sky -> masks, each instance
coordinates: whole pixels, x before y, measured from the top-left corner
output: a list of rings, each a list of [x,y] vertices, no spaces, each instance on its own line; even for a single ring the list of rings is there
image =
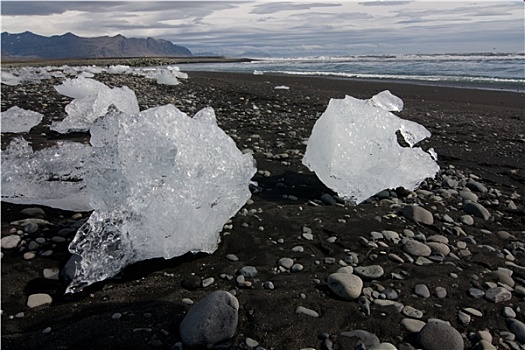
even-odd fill
[[[20,1],[1,1],[1,30],[13,33],[29,31],[45,36],[60,35],[69,32],[86,37],[123,35],[129,37],[165,39],[188,48],[195,54],[211,53],[229,56],[249,56],[266,55],[277,57],[333,55],[425,53],[524,52],[524,16],[525,4],[524,0],[468,1],[396,1],[392,0],[332,1],[328,0],[300,1],[75,1]]]

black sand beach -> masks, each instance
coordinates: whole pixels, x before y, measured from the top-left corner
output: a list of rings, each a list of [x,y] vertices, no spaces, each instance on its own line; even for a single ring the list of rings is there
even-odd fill
[[[253,179],[259,185],[250,202],[234,217],[215,254],[187,255],[169,260],[155,259],[128,266],[119,276],[95,285],[76,295],[63,295],[67,282],[42,277],[45,268],[62,268],[70,256],[66,246],[74,234],[73,230],[63,243],[52,241],[62,228],[71,228],[88,215],[42,207],[50,224],[40,226],[35,233],[22,233],[24,246],[2,250],[2,349],[171,349],[180,339],[179,324],[191,306],[182,300],[188,298],[196,302],[215,290],[234,291],[240,303],[238,328],[233,338],[216,348],[225,349],[249,349],[250,337],[265,349],[355,349],[356,338],[344,336],[346,331],[365,330],[400,349],[421,348],[415,332],[411,332],[400,322],[407,317],[394,306],[380,305],[392,289],[398,296],[391,300],[422,311],[422,322],[435,317],[447,321],[463,336],[465,349],[473,348],[480,340],[476,332],[486,330],[492,335],[492,344],[501,349],[523,346],[522,340],[509,329],[509,308],[515,312],[514,318],[524,323],[525,253],[525,105],[524,94],[496,91],[418,85],[413,83],[323,78],[194,72],[179,86],[162,86],[138,76],[100,74],[94,78],[111,86],[127,86],[136,92],[141,109],[171,103],[191,115],[206,105],[214,108],[221,127],[233,137],[240,149],[253,149],[259,172]],[[341,204],[329,205],[320,199],[325,193],[334,196],[301,162],[305,143],[317,118],[325,109],[330,98],[356,97],[367,98],[385,89],[402,98],[406,107],[398,116],[418,122],[432,132],[432,137],[422,142],[423,148],[434,147],[442,170],[436,178],[425,181],[417,192],[395,191],[355,207]],[[50,122],[65,117],[64,106],[70,102],[51,87],[60,83],[59,79],[38,84],[10,87],[2,85],[2,112],[14,105],[45,114],[43,123],[24,136],[37,149],[50,146],[62,138],[88,142],[89,134],[58,135],[49,131]],[[363,280],[370,305],[370,315],[364,315],[357,301],[346,301],[332,294],[325,279],[345,264],[357,266],[381,265],[385,273],[375,280]],[[370,234],[387,230],[428,242],[432,236],[443,236],[451,253],[417,264],[404,255],[403,242],[393,243]],[[475,192],[479,201],[490,213],[490,219],[474,217],[471,225],[462,222],[464,199],[458,195],[472,179],[486,186],[487,192]],[[511,299],[496,303],[472,296],[471,287],[486,292],[495,283],[503,283],[497,268],[512,270]],[[418,204],[434,214],[433,225],[417,224],[400,213],[403,204]],[[12,234],[12,222],[24,218],[20,211],[27,207],[2,202],[2,237]],[[255,266],[258,272],[250,287],[238,287],[235,277],[242,266]],[[53,303],[30,309],[26,305],[29,294],[46,293],[53,297]],[[277,261],[286,256],[305,267],[300,272],[279,272]],[[23,259],[30,241],[41,238],[33,259]],[[190,288],[193,278],[215,278],[211,286]],[[424,297],[414,294],[416,284],[427,285],[431,296]],[[316,311],[319,317],[294,312],[300,306]],[[303,238],[303,227],[312,228],[313,240]],[[2,150],[14,136],[2,133]],[[446,297],[435,296],[435,287],[446,288]],[[227,254],[234,254],[240,259],[234,262],[225,258]],[[456,186],[443,184],[447,177],[456,181]],[[272,281],[274,289],[263,288],[266,281]],[[468,307],[480,311],[482,316],[475,316]],[[359,261],[351,261],[352,252],[357,254]],[[398,255],[402,261],[393,260],[391,254]],[[273,89],[282,85],[290,90]],[[41,254],[51,250],[49,257]]]

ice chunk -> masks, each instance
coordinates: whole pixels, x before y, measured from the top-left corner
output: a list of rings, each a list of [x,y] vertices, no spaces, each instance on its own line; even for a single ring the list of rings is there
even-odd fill
[[[43,115],[37,112],[32,111],[23,109],[17,106],[13,106],[6,111],[1,113],[1,133],[18,133],[29,132],[34,126],[38,125],[42,121]]]
[[[400,103],[384,92],[368,100],[360,100],[347,95],[345,99],[332,99],[325,111],[315,124],[304,155],[303,164],[316,173],[320,180],[346,200],[357,204],[386,188],[395,188],[400,186],[410,189],[416,188],[425,178],[434,176],[439,168],[432,155],[417,147],[412,147],[419,141],[430,136],[430,132],[420,124],[400,118],[386,110],[400,107]],[[397,140],[397,130],[411,147],[402,147]],[[375,106],[382,105],[385,109]]]
[[[158,84],[171,85],[176,85],[180,84],[179,80],[178,80],[176,75],[171,72],[173,71],[167,70],[160,70],[156,75],[156,79]]]
[[[70,251],[82,257],[74,279],[66,292],[75,292],[90,284],[115,275],[128,264],[142,260],[159,257],[170,258],[190,252],[213,252],[218,245],[220,232],[225,222],[241,208],[250,196],[249,183],[256,170],[252,156],[241,152],[233,141],[217,124],[213,108],[202,109],[192,119],[172,105],[145,110],[135,115],[128,115],[113,108],[103,117],[96,120],[91,129],[91,141],[95,154],[87,165],[88,172],[87,183],[95,210],[85,225],[80,228],[70,246]]]
[[[85,131],[89,130],[93,122],[99,117],[107,113],[109,106],[113,104],[120,110],[126,113],[134,114],[139,112],[138,102],[134,91],[125,86],[120,88],[104,88],[94,95],[88,96],[74,100],[69,104],[65,108],[67,115],[65,119],[60,122],[53,122],[51,126],[51,130],[61,133],[65,133],[77,131]]]
[[[404,106],[402,99],[392,94],[389,90],[385,90],[374,96],[369,100],[368,100],[370,104],[388,111],[396,111],[401,112]]]
[[[103,83],[96,80],[79,76],[78,78],[72,79],[67,79],[60,85],[54,87],[57,92],[63,95],[73,98],[83,98],[88,96],[95,95],[101,91],[109,90],[110,88]]]
[[[84,165],[87,157],[89,157],[91,146],[73,142],[60,142],[57,146],[34,152],[27,142],[22,138],[15,138],[2,153],[2,170],[1,177],[2,201],[19,204],[30,204],[43,205],[73,211],[90,211],[89,198],[84,181],[85,170]]]
[[[21,84],[21,79],[17,76],[10,72],[6,71],[3,68],[0,73],[1,75],[1,83],[10,86],[15,86]]]

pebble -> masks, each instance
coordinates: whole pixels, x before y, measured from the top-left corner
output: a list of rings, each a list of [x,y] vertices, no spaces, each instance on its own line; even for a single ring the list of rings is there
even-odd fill
[[[404,260],[398,255],[393,253],[389,253],[387,256],[390,260],[397,263],[402,264],[404,263]]]
[[[227,254],[226,257],[226,259],[231,261],[234,262],[238,261],[240,259],[234,254]]]
[[[122,316],[122,314],[118,312],[116,314],[115,312],[112,316],[112,319],[115,320],[119,320]]]
[[[257,270],[255,267],[251,266],[244,266],[239,270],[239,274],[244,276],[246,278],[254,278],[257,274]]]
[[[401,320],[401,325],[403,325],[409,332],[414,333],[418,333],[424,327],[426,323],[423,321],[411,318],[405,318]]]
[[[1,238],[1,242],[0,244],[2,249],[12,249],[17,247],[21,240],[21,237],[18,235],[10,235]]]
[[[38,294],[33,294],[29,296],[27,301],[27,305],[29,308],[33,308],[47,304],[51,304],[52,302],[52,298],[49,294],[41,293],[36,293]]]
[[[207,287],[213,284],[215,281],[213,277],[208,277],[210,278],[203,279],[202,282],[202,287],[206,288]]]
[[[496,303],[498,303],[510,300],[512,296],[511,292],[506,289],[502,287],[495,287],[488,289],[485,293],[485,297],[488,301]]]
[[[397,347],[394,345],[390,343],[385,342],[373,346],[367,349],[371,350],[397,350]]]
[[[408,317],[419,319],[423,317],[423,312],[414,308],[415,307],[409,306],[408,305],[404,307],[402,311],[402,314]]]
[[[474,193],[470,191],[466,190],[464,190],[459,192],[459,196],[465,200],[468,200],[473,202],[477,202],[478,198],[478,196]]]
[[[43,269],[43,274],[44,278],[54,280],[58,280],[60,271],[58,268],[47,268]]]
[[[489,211],[484,207],[480,204],[476,202],[466,202],[463,206],[463,210],[469,214],[471,214],[482,219],[487,220],[489,219],[491,215]]]
[[[257,347],[259,344],[258,342],[251,338],[247,337],[245,340],[246,345],[251,348]]]
[[[296,246],[292,248],[292,251],[295,252],[304,252],[304,248],[301,246]]]
[[[464,342],[460,333],[453,327],[443,322],[430,321],[419,331],[418,340],[424,350],[441,350],[445,349],[450,350],[464,350]]]
[[[474,316],[478,317],[482,317],[483,315],[484,314],[480,311],[476,309],[470,307],[466,307],[462,310]]]
[[[34,218],[38,218],[42,219],[45,218],[46,214],[44,210],[42,208],[34,207],[28,207],[30,208],[26,208],[20,211],[21,214],[27,217]]]
[[[433,214],[424,208],[417,205],[406,205],[401,211],[404,216],[408,219],[413,221],[417,223],[420,223],[428,225],[432,225],[434,221]]]
[[[514,287],[515,286],[515,282],[507,271],[503,270],[497,270],[492,272],[493,276],[498,279],[498,281],[510,287]]]
[[[466,185],[466,187],[473,191],[483,193],[487,193],[488,191],[488,189],[481,183],[473,180],[469,180]]]
[[[39,230],[39,228],[38,224],[34,223],[30,223],[26,225],[25,224],[23,231],[30,234],[35,233]]]
[[[507,326],[511,332],[515,335],[517,340],[523,344],[525,344],[525,324],[522,322],[516,319],[512,318],[507,318],[506,320]]]
[[[275,287],[273,283],[274,282],[269,281],[265,281],[267,282],[264,282],[263,287],[266,289],[273,290]]]
[[[471,320],[471,316],[464,312],[460,310],[459,310],[457,314],[457,317],[460,322],[464,325],[468,325],[469,324]]]
[[[344,299],[349,300],[353,300],[359,297],[361,293],[363,286],[363,281],[357,276],[352,274],[346,273],[332,273],[327,279],[328,286],[335,294]]]
[[[296,314],[304,314],[315,318],[319,317],[319,314],[315,311],[302,306],[298,306],[295,311]]]
[[[485,294],[485,291],[482,290],[477,288],[469,288],[469,295],[476,299],[483,298]]]
[[[434,290],[436,297],[441,298],[445,298],[447,295],[447,290],[445,288],[441,287],[436,287]]]
[[[299,272],[303,270],[304,268],[304,266],[298,263],[297,263],[293,265],[290,270],[292,272]]]
[[[230,338],[234,335],[237,327],[238,319],[239,302],[231,293],[224,291],[215,291],[208,295],[192,306],[180,324],[179,331],[181,339],[183,344],[189,347],[211,347],[217,343]]]
[[[36,256],[35,252],[31,251],[29,252],[25,252],[23,255],[23,259],[27,260],[31,260],[35,258]]]
[[[379,265],[371,265],[369,266],[363,266],[355,267],[354,269],[354,273],[360,277],[367,280],[372,280],[377,279],[383,276],[384,272],[383,268]]]
[[[459,221],[464,224],[468,226],[472,226],[474,224],[474,220],[472,216],[470,215],[462,215],[461,217],[460,215]]]
[[[379,339],[376,335],[365,330],[354,330],[352,331],[343,332],[342,331],[341,336],[352,338],[355,337],[359,338],[362,342],[366,350],[372,347],[380,344],[380,340]]]
[[[417,284],[416,286],[415,284],[414,290],[415,294],[421,297],[426,298],[430,297],[430,292],[428,288],[425,284]]]
[[[42,334],[47,334],[51,333],[52,329],[51,327],[46,327],[42,332]]]
[[[417,256],[421,256],[425,257],[430,256],[431,252],[431,248],[427,245],[413,239],[411,239],[407,241],[403,247],[404,251],[412,255]]]
[[[294,263],[293,259],[289,258],[282,258],[278,260],[278,265],[288,270],[291,269]]]
[[[511,308],[506,306],[506,307],[503,308],[502,313],[504,317],[509,318],[516,318],[517,315],[516,315],[515,311]]]
[[[447,256],[450,252],[450,248],[446,244],[438,242],[428,242],[425,244],[431,248],[431,250],[432,250],[441,254],[444,256]]]

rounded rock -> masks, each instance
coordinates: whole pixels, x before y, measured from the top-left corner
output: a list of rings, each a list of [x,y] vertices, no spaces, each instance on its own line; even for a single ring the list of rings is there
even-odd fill
[[[363,285],[363,281],[357,276],[352,274],[346,273],[333,273],[328,277],[327,282],[329,287],[335,294],[344,299],[349,300],[353,300],[359,297],[361,293]]]
[[[456,329],[449,325],[442,322],[430,321],[419,331],[418,340],[424,350],[441,350],[445,349],[450,350],[464,350],[464,342],[462,336]]]
[[[280,266],[288,270],[291,269],[294,263],[293,259],[284,257],[286,258],[283,258],[279,259],[278,264]]]
[[[257,274],[257,270],[255,267],[251,266],[244,266],[239,270],[239,274],[244,276],[246,278],[254,278]]]
[[[29,296],[27,302],[27,306],[30,308],[34,308],[43,305],[52,303],[52,298],[50,295],[42,293],[36,293],[38,294],[33,294]]]
[[[484,207],[480,204],[476,202],[469,202],[471,201],[467,202],[463,205],[463,210],[467,213],[483,219],[488,220],[491,216],[489,211]]]
[[[489,301],[496,303],[498,303],[510,300],[512,296],[511,292],[506,289],[502,287],[495,287],[488,289],[485,293],[485,298]]]
[[[12,249],[17,247],[21,240],[21,237],[18,235],[10,235],[2,238],[1,239],[1,248],[4,249]]]
[[[507,318],[506,320],[507,326],[511,332],[515,335],[517,340],[523,344],[525,344],[525,324],[522,322],[516,319],[512,318]]]
[[[233,337],[237,328],[239,303],[237,299],[231,293],[224,291],[216,291],[202,299],[192,307],[182,321],[179,329],[182,343],[190,347],[195,346],[195,347],[202,346],[210,347],[219,342]]]
[[[371,265],[369,266],[363,266],[355,267],[354,269],[354,273],[360,277],[364,279],[371,280],[377,279],[383,276],[384,272],[383,268],[379,265]]]
[[[403,248],[405,252],[415,256],[421,256],[426,257],[431,255],[431,248],[427,245],[418,241],[411,239],[405,243],[405,244]]]
[[[406,218],[415,222],[424,224],[428,225],[432,225],[434,221],[432,213],[422,207],[415,205],[408,205],[403,208],[401,212]]]

